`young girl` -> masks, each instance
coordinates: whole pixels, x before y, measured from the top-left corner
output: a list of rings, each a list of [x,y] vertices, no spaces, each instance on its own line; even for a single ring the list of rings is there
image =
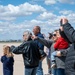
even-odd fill
[[[13,55],[10,51],[10,47],[5,45],[3,47],[3,56],[1,57],[1,61],[3,64],[3,75],[13,75],[13,68],[14,62]]]

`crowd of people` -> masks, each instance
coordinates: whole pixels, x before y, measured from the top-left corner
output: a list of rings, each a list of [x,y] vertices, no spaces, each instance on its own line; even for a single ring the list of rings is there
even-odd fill
[[[59,29],[55,30],[53,31],[55,32],[49,33],[49,35],[48,39],[45,39],[42,33],[41,34],[41,30],[40,26],[35,26],[33,29],[34,37],[30,31],[25,31],[23,34],[23,43],[20,45],[16,47],[14,45],[10,46],[4,45],[3,48],[3,56],[1,57],[1,61],[3,64],[3,75],[13,75],[14,62],[13,53],[16,54],[22,54],[24,62],[25,70],[24,69],[25,75],[44,75],[43,73],[42,62],[46,56],[47,60],[48,70],[48,73],[51,75],[75,75],[75,31],[74,29],[71,25],[66,18],[62,18],[60,21],[61,24],[60,25]],[[44,46],[48,47],[46,48],[46,52],[44,52]]]

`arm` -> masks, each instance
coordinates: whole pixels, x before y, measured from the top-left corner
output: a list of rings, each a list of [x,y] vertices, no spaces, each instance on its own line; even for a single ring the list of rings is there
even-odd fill
[[[5,59],[5,57],[3,55],[1,58],[1,62],[3,63]]]
[[[57,50],[57,55],[58,57],[65,56],[66,56],[69,50],[69,48],[65,49],[62,50],[58,51]]]
[[[16,54],[21,54],[25,53],[25,49],[26,51],[29,47],[27,42],[26,44],[24,41],[24,43],[17,47],[13,46],[11,46],[11,51]]]
[[[75,40],[75,36],[73,35],[75,35],[75,31],[73,27],[69,24],[67,19],[65,18],[63,18],[61,19],[64,32],[67,37],[72,44]]]
[[[69,43],[71,44],[70,40],[68,39],[64,32],[64,30],[63,32],[60,28],[59,31],[59,32],[61,36],[62,37]],[[63,28],[63,27],[62,26],[62,28]]]
[[[50,48],[53,42],[53,41],[48,40],[41,38],[38,37],[37,40],[44,45],[49,48]]]
[[[75,31],[73,27],[68,23],[67,23],[63,25],[64,32],[68,38],[72,43],[75,42]]]

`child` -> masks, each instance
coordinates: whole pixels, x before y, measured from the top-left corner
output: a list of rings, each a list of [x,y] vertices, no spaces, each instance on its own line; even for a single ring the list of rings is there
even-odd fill
[[[61,36],[58,30],[56,35],[58,38],[55,44],[54,43],[54,48],[56,51],[54,51],[51,55],[52,66],[50,67],[52,68],[56,66],[55,63],[55,57],[57,54],[57,50],[58,51],[68,48],[69,45],[67,41],[63,38]],[[55,35],[54,34],[54,36],[55,36]]]
[[[3,75],[13,75],[13,68],[14,62],[13,55],[10,51],[10,47],[5,45],[3,47],[3,56],[1,57],[1,61],[3,64]]]

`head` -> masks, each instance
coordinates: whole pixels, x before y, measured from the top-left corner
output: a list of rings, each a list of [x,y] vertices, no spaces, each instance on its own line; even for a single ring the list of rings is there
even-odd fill
[[[3,54],[6,55],[10,52],[10,47],[6,45],[4,45],[3,48]]]
[[[23,34],[23,40],[26,41],[30,40],[32,35],[33,34],[29,31],[25,31]]]
[[[59,37],[59,30],[55,30],[53,33],[53,39],[55,43],[58,39]]]
[[[41,29],[39,26],[35,26],[33,29],[33,30],[34,35],[38,35],[36,34],[40,33]]]

